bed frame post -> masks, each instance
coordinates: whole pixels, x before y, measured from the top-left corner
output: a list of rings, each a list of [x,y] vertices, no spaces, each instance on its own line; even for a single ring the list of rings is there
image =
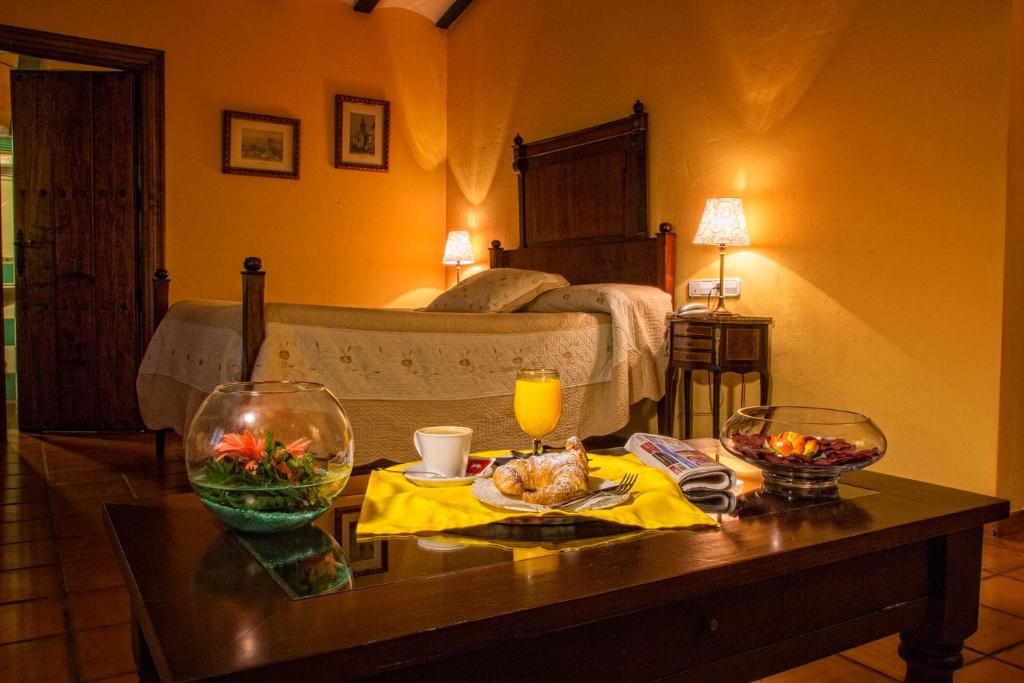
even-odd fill
[[[170,279],[168,271],[162,267],[155,270],[152,280],[153,320],[153,330],[157,328],[164,317],[168,309]]]
[[[152,279],[153,322],[152,327],[154,334],[163,319],[168,309],[170,279],[168,271],[163,268],[157,268]],[[166,435],[169,430],[165,428],[155,431],[155,455],[158,462],[163,462],[165,458],[166,442]]]
[[[526,147],[523,139],[521,135],[517,134],[514,139],[514,154],[513,169],[517,177],[518,187],[519,231],[519,248],[525,248],[529,246],[527,243],[526,222],[526,210],[525,173],[528,162],[526,158]]]
[[[242,272],[243,298],[242,306],[243,312],[242,342],[243,350],[241,381],[249,381],[264,337],[264,307],[265,273],[262,269],[262,260],[257,257],[248,257],[243,261],[244,268]]]
[[[672,232],[673,226],[667,222],[662,222],[659,226],[659,233],[657,237],[659,257],[658,262],[658,281],[661,289],[669,293],[672,298],[672,304],[674,309],[675,299],[676,234]]]
[[[492,240],[489,250],[489,267],[492,269],[506,267],[505,262],[505,251],[501,245],[501,240]]]

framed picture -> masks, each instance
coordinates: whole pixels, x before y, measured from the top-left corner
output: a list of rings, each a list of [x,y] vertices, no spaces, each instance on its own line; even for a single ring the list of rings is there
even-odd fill
[[[388,568],[388,544],[387,540],[378,539],[363,543],[357,541],[356,534],[356,528],[359,517],[360,507],[335,508],[335,537],[339,542],[355,577],[386,572]]]
[[[389,124],[390,105],[387,101],[341,95],[336,95],[335,167],[386,172],[388,168]]]
[[[298,119],[287,118],[233,111],[223,111],[223,162],[222,171],[226,173],[299,179],[299,143],[300,123]]]

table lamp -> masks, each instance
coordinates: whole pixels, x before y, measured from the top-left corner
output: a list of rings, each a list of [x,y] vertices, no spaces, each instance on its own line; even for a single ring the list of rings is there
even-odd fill
[[[462,264],[472,264],[475,262],[471,245],[469,231],[449,231],[447,241],[442,263],[445,265],[456,265],[457,283],[460,281],[460,270]]]
[[[741,198],[712,198],[708,200],[693,243],[703,245],[719,245],[720,265],[717,305],[711,314],[719,316],[735,315],[726,309],[724,302],[724,255],[726,246],[749,246],[750,242]]]

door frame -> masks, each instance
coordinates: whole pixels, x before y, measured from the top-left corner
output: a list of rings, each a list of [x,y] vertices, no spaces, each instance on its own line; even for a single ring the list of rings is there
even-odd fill
[[[138,331],[140,350],[144,350],[154,331],[154,305],[152,288],[146,286],[149,276],[164,265],[165,185],[165,152],[164,51],[0,24],[0,50],[37,57],[85,64],[121,70],[131,73],[135,82],[136,103],[133,117],[137,134],[139,185],[138,207],[139,211],[138,244],[136,267],[140,301]],[[6,410],[0,410],[0,441],[6,440]],[[0,381],[0,400],[5,400],[3,385]]]

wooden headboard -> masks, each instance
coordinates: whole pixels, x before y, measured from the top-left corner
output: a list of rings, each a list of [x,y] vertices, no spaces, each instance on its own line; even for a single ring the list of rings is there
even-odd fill
[[[630,117],[527,144],[516,135],[513,168],[518,176],[519,206],[519,249],[504,249],[498,240],[491,242],[490,267],[512,267],[559,273],[575,284],[614,282],[654,285],[674,295],[675,255],[675,236],[669,223],[661,223],[657,237],[649,237],[647,224],[646,149],[647,114],[638,100]]]

